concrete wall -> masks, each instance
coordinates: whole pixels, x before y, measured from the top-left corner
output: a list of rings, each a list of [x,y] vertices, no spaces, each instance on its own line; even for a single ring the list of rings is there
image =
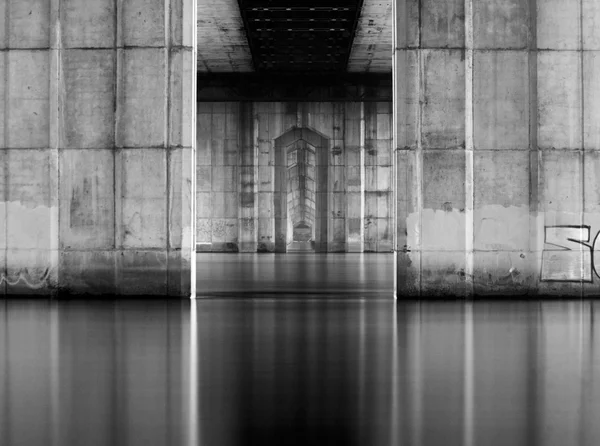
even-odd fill
[[[395,112],[398,255],[398,295],[458,295],[528,294],[586,296],[600,294],[599,277],[594,271],[594,239],[600,227],[598,163],[600,159],[600,4],[594,0],[453,0],[448,2],[397,0],[395,7]]]
[[[193,240],[193,152],[195,109],[195,1],[187,0],[0,0],[0,127],[0,294],[40,294],[63,293],[189,295],[192,289]]]
[[[388,252],[392,250],[393,227],[392,200],[391,102],[355,103],[310,102],[304,103],[264,102],[248,103],[226,102],[198,102],[197,133],[197,249],[202,251],[283,252],[291,241],[293,217],[288,211],[287,200],[295,200],[285,192],[287,161],[283,151],[303,141],[311,147],[316,147],[316,212],[322,221],[317,223],[316,240],[325,252]]]

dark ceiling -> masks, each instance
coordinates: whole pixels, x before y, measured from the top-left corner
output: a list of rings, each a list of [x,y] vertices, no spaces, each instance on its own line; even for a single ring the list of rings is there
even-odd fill
[[[364,0],[238,0],[256,72],[266,74],[318,73],[331,74],[344,72],[347,67],[355,31]]]

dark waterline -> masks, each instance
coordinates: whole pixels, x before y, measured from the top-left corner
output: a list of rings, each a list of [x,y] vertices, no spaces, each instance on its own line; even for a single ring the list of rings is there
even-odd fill
[[[280,299],[285,297],[314,295],[335,298],[362,297],[393,298],[394,288],[394,256],[390,253],[347,253],[343,254],[301,253],[280,254],[224,253],[198,253],[196,257],[197,267],[197,296],[237,297],[242,295],[246,296],[261,297],[275,294]]]
[[[461,302],[405,303],[374,299],[330,300],[270,299],[266,298],[186,301],[0,301],[0,443],[4,445],[244,445],[248,444],[337,445],[600,445],[600,340],[593,324],[599,308],[594,302]]]

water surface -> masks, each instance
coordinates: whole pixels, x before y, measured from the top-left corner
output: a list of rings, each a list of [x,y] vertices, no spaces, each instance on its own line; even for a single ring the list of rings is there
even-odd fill
[[[594,322],[599,310],[595,302],[507,302],[395,303],[387,299],[262,299],[209,299],[196,301],[126,301],[110,302],[9,300],[0,302],[0,445],[213,445],[218,446],[255,444],[328,445],[596,445],[600,443],[600,342]]]

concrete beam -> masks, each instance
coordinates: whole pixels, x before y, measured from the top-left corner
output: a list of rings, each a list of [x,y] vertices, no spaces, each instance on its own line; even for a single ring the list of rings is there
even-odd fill
[[[197,8],[198,72],[250,72],[254,71],[251,54],[237,0],[203,0],[198,2]]]
[[[393,70],[391,60],[393,47],[392,40],[392,5],[394,0],[364,0],[362,10],[358,21],[347,68],[349,72],[382,73],[389,73]]]

